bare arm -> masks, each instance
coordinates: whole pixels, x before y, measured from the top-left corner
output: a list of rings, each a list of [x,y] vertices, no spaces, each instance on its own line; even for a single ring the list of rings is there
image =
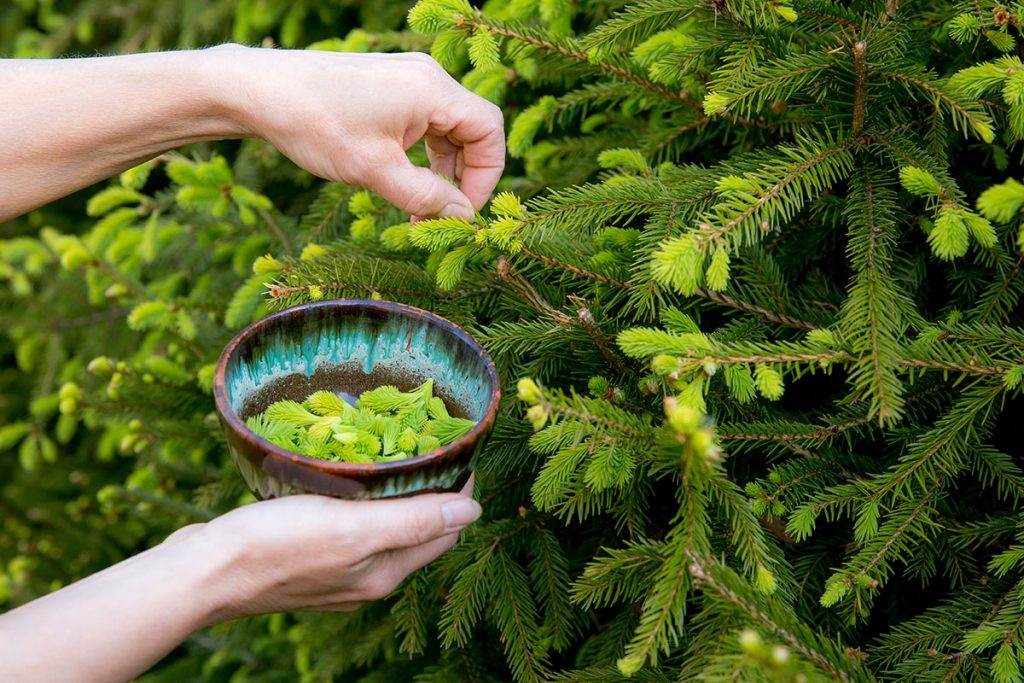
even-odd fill
[[[0,221],[6,220],[186,143],[224,138],[259,137],[271,142],[302,167],[324,178],[361,185],[378,192],[401,208],[418,215],[470,215],[486,202],[504,167],[503,121],[497,108],[462,88],[426,55],[344,54],[221,46],[215,49],[66,60],[0,60]],[[460,181],[461,192],[427,169],[412,167],[403,151],[425,138],[433,170]]]
[[[56,592],[0,616],[0,680],[9,683],[110,683],[130,680],[157,662],[191,632],[219,621],[247,615],[301,609],[348,611],[365,601],[384,597],[410,572],[432,560],[455,544],[458,530],[479,516],[479,504],[460,494],[437,494],[390,501],[347,502],[318,496],[296,496],[244,506],[207,524],[186,527],[158,546]]]

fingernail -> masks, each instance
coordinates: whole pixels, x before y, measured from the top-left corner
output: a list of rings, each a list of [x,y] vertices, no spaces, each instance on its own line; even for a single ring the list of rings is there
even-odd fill
[[[445,524],[445,533],[450,533],[458,530],[466,526],[479,518],[482,512],[481,506],[474,500],[470,498],[460,498],[446,503],[442,506],[442,513]]]
[[[475,211],[471,208],[460,204],[452,203],[445,206],[440,215],[461,218],[468,221],[474,220],[475,216]]]

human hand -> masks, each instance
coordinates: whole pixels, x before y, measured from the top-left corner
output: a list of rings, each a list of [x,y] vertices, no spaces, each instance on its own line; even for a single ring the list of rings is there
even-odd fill
[[[487,202],[503,170],[505,149],[501,109],[462,87],[429,56],[419,53],[393,54],[364,54],[262,49],[224,46],[207,51],[217,73],[229,75],[222,97],[245,133],[265,139],[302,167],[323,178],[366,187],[417,217],[451,215],[469,219]],[[424,137],[432,170],[412,166],[404,151]],[[458,189],[437,174],[456,180]]]
[[[410,573],[430,562],[455,545],[459,530],[478,518],[481,508],[471,497],[472,481],[458,494],[424,494],[408,498],[366,501],[349,501],[311,495],[298,495],[251,504],[230,512],[206,524],[187,527],[168,538],[164,545],[195,542],[197,548],[211,549],[225,560],[209,603],[216,611],[206,620],[210,623],[243,616],[281,611],[312,610],[351,611],[366,601],[384,598]]]

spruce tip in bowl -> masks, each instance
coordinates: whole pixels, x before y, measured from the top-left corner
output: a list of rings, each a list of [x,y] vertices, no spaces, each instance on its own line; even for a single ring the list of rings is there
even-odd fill
[[[471,474],[474,458],[483,446],[494,423],[500,399],[499,377],[492,359],[472,337],[450,321],[415,307],[383,300],[341,299],[302,304],[269,315],[244,328],[226,347],[218,360],[214,381],[215,402],[233,460],[253,494],[263,499],[298,493],[313,493],[348,499],[371,499],[460,490]],[[451,443],[421,455],[398,460],[367,462],[340,462],[309,457],[281,447],[261,438],[246,426],[246,421],[282,399],[301,402],[316,391],[330,391],[350,402],[365,392],[387,384],[408,391],[432,379],[434,395],[442,400],[449,414],[476,422],[468,432]]]

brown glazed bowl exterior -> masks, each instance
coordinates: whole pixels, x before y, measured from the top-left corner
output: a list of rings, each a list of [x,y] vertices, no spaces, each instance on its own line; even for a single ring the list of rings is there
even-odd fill
[[[229,450],[243,478],[256,496],[265,499],[296,493],[313,493],[348,499],[384,498],[461,489],[471,474],[473,461],[494,425],[500,399],[500,382],[493,360],[469,334],[449,321],[421,309],[389,301],[341,299],[304,304],[273,313],[246,327],[226,346],[217,363],[214,382],[215,405],[226,434]],[[433,377],[436,395],[443,397],[451,412],[478,421],[471,431],[451,444],[425,454],[403,460],[364,464],[324,461],[289,452],[256,436],[245,426],[245,419],[278,399],[302,400],[315,390],[345,391],[353,395],[385,383],[411,388]]]

